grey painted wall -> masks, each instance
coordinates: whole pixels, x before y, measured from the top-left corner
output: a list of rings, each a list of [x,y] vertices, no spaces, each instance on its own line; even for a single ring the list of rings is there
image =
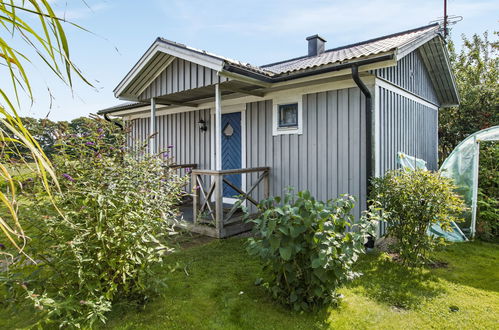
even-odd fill
[[[399,61],[397,65],[393,67],[378,69],[374,72],[377,76],[386,80],[402,88],[407,90],[436,105],[440,105],[434,88],[427,70],[422,60],[419,50],[416,50],[407,55]]]
[[[378,86],[379,90],[379,97],[380,121],[381,135],[380,133],[381,170],[381,174],[388,170],[397,168],[396,156],[398,151],[423,159],[427,162],[427,167],[432,170],[437,170],[438,152],[438,111]]]
[[[201,118],[209,122],[210,118],[210,109],[201,110],[158,116],[156,118],[156,126],[159,133],[156,138],[158,151],[164,151],[169,152],[177,164],[198,164],[198,168],[207,169],[211,169],[211,144],[210,131],[202,132],[199,128],[197,123]],[[130,133],[128,136],[128,145],[131,147],[140,147],[149,136],[150,118],[141,118],[132,120],[127,124],[130,125]],[[185,169],[180,169],[180,174],[186,174]],[[186,189],[186,191],[191,191],[191,184]],[[168,146],[173,146],[173,148],[168,148]]]
[[[308,189],[318,199],[325,200],[338,197],[341,193],[349,193],[361,198],[358,204],[364,208],[366,201],[365,152],[365,132],[364,97],[358,88],[339,90],[303,95],[303,135],[282,135],[272,136],[272,101],[264,101],[247,104],[246,111],[246,148],[247,167],[271,166],[271,195],[281,195],[286,187],[290,186],[298,190]],[[253,174],[248,180],[248,187],[257,177]],[[359,206],[354,210],[357,217],[360,213]],[[257,193],[261,196],[261,188]]]
[[[196,88],[203,87],[223,82],[228,80],[228,78],[217,75],[216,71],[205,67],[182,59],[176,58],[140,95],[138,100],[147,101],[152,97],[158,97],[164,95],[183,91]]]

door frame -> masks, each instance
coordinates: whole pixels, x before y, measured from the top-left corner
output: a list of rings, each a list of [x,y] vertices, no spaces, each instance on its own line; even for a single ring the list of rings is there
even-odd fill
[[[241,167],[246,168],[246,103],[236,104],[237,105],[222,106],[222,114],[234,113],[239,112],[241,113]],[[215,164],[215,135],[216,131],[215,124],[215,109],[211,107],[210,112],[211,116],[210,125],[211,135],[211,165]],[[241,190],[246,191],[246,174],[241,174]],[[234,198],[223,197],[223,203],[232,204],[236,203],[238,199]],[[246,200],[241,204],[246,207]],[[212,201],[214,201],[214,196],[212,196]]]

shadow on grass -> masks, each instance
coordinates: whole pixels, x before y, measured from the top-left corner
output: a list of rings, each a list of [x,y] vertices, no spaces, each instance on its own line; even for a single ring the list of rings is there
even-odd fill
[[[450,244],[441,251],[435,253],[435,258],[447,261],[449,267],[432,270],[434,274],[442,279],[447,281],[485,291],[499,292],[499,244],[480,241],[457,243]]]
[[[396,308],[405,309],[413,309],[418,307],[422,302],[436,297],[445,292],[435,276],[428,271],[423,269],[409,269],[389,259],[389,257],[383,254],[366,255],[358,264],[356,269],[364,275],[348,284],[347,287],[358,293],[380,302],[387,304]]]

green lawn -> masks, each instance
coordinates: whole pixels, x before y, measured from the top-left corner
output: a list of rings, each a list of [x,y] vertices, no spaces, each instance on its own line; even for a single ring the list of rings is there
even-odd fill
[[[346,296],[339,308],[327,308],[316,313],[295,313],[273,302],[263,288],[253,284],[255,279],[261,275],[257,261],[247,255],[244,249],[244,239],[230,239],[187,248],[170,257],[162,272],[168,283],[161,297],[156,297],[143,308],[119,305],[110,315],[106,328],[125,329],[308,329],[316,328],[355,329],[377,328],[381,329],[460,328],[498,329],[499,319],[499,245],[477,242],[452,245],[437,254],[436,259],[449,263],[447,267],[420,271],[410,271],[391,261],[385,255],[375,254],[365,256],[357,266],[365,275],[340,290]],[[4,327],[22,327],[30,318],[28,312],[20,312],[20,318],[10,319]],[[0,310],[0,327],[6,321]]]
[[[365,275],[341,290],[345,298],[339,309],[329,308],[314,314],[298,314],[280,306],[271,300],[263,288],[253,285],[254,281],[260,274],[258,262],[246,255],[243,239],[229,239],[187,249],[172,258],[182,266],[176,272],[164,274],[170,277],[169,286],[164,292],[164,296],[148,304],[144,310],[117,309],[110,317],[108,327],[124,329],[184,328],[189,329],[279,329],[348,328],[416,329],[424,327],[449,328],[497,328],[499,323],[499,246],[480,242],[453,245],[437,255],[437,259],[448,262],[447,268],[411,272],[392,262],[382,255],[371,255],[364,257],[358,267]]]

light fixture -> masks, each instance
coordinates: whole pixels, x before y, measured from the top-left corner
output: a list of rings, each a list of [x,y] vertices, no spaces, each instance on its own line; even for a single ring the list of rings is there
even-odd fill
[[[206,131],[207,129],[206,121],[202,119],[201,118],[198,122],[198,126],[201,131]]]

